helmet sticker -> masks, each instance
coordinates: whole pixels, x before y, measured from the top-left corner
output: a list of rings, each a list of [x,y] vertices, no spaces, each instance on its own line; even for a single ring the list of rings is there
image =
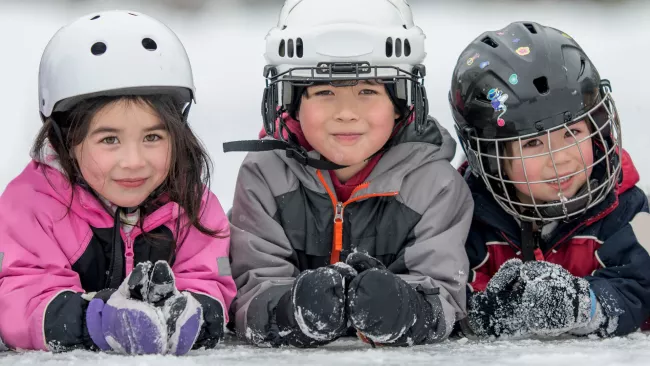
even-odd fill
[[[519,81],[518,80],[518,75],[516,74],[512,74],[509,78],[509,83],[513,85],[517,85]]]
[[[487,95],[487,99],[491,101],[491,104],[495,111],[500,113],[497,118],[497,123],[499,127],[503,127],[505,125],[505,121],[502,117],[507,111],[507,107],[505,103],[509,97],[508,94],[504,94],[501,90],[497,88],[492,88],[494,89],[490,89]]]
[[[519,47],[516,51],[517,54],[521,56],[525,56],[529,54],[530,54],[530,47]]]
[[[520,38],[514,38],[512,42],[514,43],[518,43],[520,40]]]
[[[467,60],[467,65],[470,66],[474,63],[474,61],[480,57],[480,55],[479,53],[475,53],[472,57]]]
[[[485,61],[483,62],[478,66],[482,69],[483,69],[491,64],[490,63],[489,61]]]

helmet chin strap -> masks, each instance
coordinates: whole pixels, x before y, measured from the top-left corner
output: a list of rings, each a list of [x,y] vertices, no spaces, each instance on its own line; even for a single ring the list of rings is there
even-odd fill
[[[257,152],[277,150],[284,150],[287,157],[291,158],[306,166],[310,166],[319,170],[335,170],[345,168],[348,166],[338,164],[325,160],[318,159],[310,157],[304,147],[300,146],[295,135],[287,128],[282,116],[285,111],[282,107],[278,112],[280,129],[279,133],[280,139],[244,140],[227,142],[223,144],[223,150],[225,153],[234,151],[239,152]],[[285,130],[290,138],[284,139]]]

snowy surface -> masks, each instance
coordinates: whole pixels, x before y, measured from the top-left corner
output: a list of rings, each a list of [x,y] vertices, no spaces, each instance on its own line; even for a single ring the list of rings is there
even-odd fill
[[[183,357],[161,356],[144,356],[130,357],[78,351],[61,354],[41,352],[30,352],[22,354],[10,353],[0,354],[0,365],[58,366],[69,365],[127,366],[246,365],[334,365],[338,366],[353,365],[455,365],[506,366],[510,365],[577,366],[620,365],[633,366],[650,364],[650,334],[637,333],[624,338],[606,339],[574,339],[558,341],[539,341],[535,340],[508,342],[449,341],[436,345],[405,348],[373,348],[359,341],[350,339],[341,340],[320,349],[264,349],[246,345],[225,345],[210,351],[194,351]]]

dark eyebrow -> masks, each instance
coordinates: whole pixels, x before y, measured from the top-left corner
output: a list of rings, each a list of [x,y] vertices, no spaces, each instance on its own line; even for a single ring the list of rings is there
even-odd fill
[[[91,132],[90,134],[91,136],[99,134],[106,133],[118,134],[121,130],[109,127],[99,127]],[[165,126],[161,123],[160,123],[153,126],[149,127],[144,130],[145,133],[162,130],[166,130]]]
[[[148,132],[163,130],[167,130],[165,126],[161,123],[159,123],[155,125],[145,129],[145,130],[143,131]]]
[[[120,131],[118,129],[107,127],[99,127],[91,132],[90,134],[91,136],[100,134],[105,133],[111,133],[116,134]]]

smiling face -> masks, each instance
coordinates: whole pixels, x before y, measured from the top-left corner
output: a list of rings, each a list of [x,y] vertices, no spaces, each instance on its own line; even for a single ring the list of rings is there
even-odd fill
[[[91,120],[87,134],[83,141],[74,147],[74,156],[84,179],[93,190],[112,203],[121,207],[134,207],[139,205],[159,186],[163,183],[169,173],[172,150],[169,135],[160,118],[147,103],[118,100],[100,109]]]
[[[351,176],[363,168],[367,159],[380,150],[390,138],[395,124],[395,120],[399,117],[384,85],[376,82],[366,81],[361,81],[355,86],[334,86],[327,84],[308,87],[302,98],[297,116],[306,139],[313,148],[329,160],[337,164],[350,166],[349,168],[336,170],[337,175]]]
[[[505,160],[504,169],[509,179],[518,183],[514,183],[519,200],[523,203],[533,203],[532,196],[536,203],[552,202],[564,198],[572,198],[583,185],[591,174],[594,159],[589,127],[585,121],[581,121],[548,134],[521,141],[521,147],[518,141],[511,142],[506,145],[506,152],[508,156],[524,159]],[[531,183],[547,180],[552,181],[544,183]]]

